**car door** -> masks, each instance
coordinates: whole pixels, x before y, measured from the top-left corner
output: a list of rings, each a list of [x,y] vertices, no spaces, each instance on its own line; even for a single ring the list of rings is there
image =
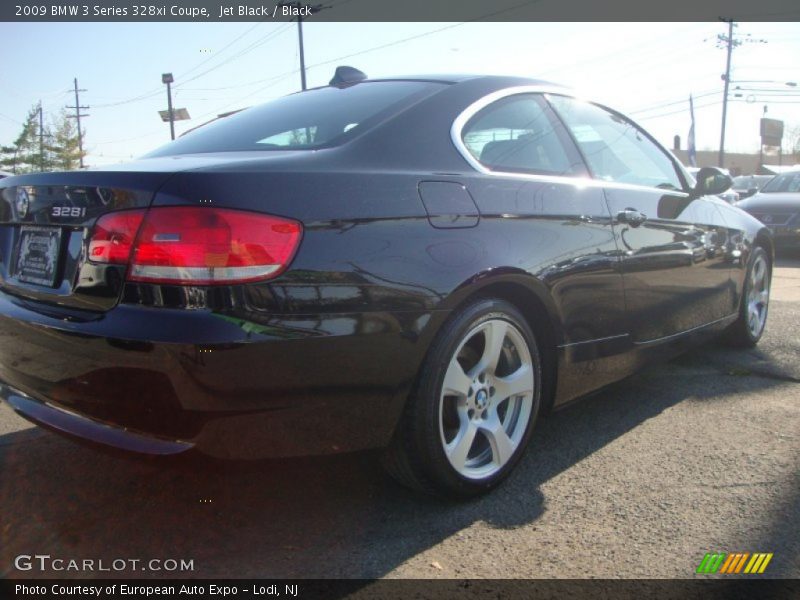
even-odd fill
[[[733,312],[730,274],[725,249],[727,234],[721,215],[712,200],[692,197],[687,181],[667,152],[646,133],[621,115],[594,104],[559,95],[549,95],[548,99],[573,136],[594,178],[601,183],[612,218],[623,260],[623,277],[631,337],[635,343],[649,342],[687,331],[723,318]]]
[[[588,172],[569,135],[540,93],[512,91],[464,113],[456,123],[453,138],[462,154],[478,173],[463,180],[480,210],[480,236],[471,236],[492,264],[511,266],[531,274],[546,287],[558,314],[561,339],[557,397],[556,402],[573,398],[623,376],[617,355],[627,347],[626,322],[622,276],[619,265],[619,251],[602,188],[585,185]]]

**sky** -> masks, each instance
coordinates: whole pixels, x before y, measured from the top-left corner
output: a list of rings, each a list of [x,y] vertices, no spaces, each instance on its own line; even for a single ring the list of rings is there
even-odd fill
[[[192,120],[175,123],[177,135],[224,112],[257,104],[297,91],[300,87],[297,24],[274,22],[235,22],[231,23],[0,23],[3,66],[0,75],[0,144],[10,144],[17,136],[28,110],[41,99],[46,117],[74,103],[73,77],[84,90],[80,99],[90,116],[83,120],[88,166],[129,161],[169,141],[169,125],[161,121],[157,111],[167,109],[166,90],[160,74],[174,73],[173,101],[175,108],[187,108]],[[717,35],[727,33],[727,23],[311,23],[303,23],[308,86],[326,85],[338,64],[349,64],[374,77],[445,73],[506,74],[545,79],[575,88],[584,96],[608,105],[631,117],[671,149],[674,134],[681,136],[684,149],[690,124],[688,97],[694,95],[697,149],[719,149],[725,51],[717,46]],[[728,103],[727,152],[759,152],[759,119],[764,115],[785,121],[787,129],[800,126],[800,23],[741,23],[734,32],[744,42],[733,51],[731,89],[742,96]]]

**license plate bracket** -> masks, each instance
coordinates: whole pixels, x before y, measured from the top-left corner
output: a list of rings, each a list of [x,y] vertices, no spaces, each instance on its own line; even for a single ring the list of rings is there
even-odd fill
[[[49,287],[55,287],[60,255],[62,232],[60,228],[23,226],[20,231],[20,239],[16,264],[16,274],[19,281]]]

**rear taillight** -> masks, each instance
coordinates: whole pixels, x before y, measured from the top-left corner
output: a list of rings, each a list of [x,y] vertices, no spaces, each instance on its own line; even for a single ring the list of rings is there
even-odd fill
[[[277,276],[289,265],[300,242],[303,228],[299,222],[272,216],[234,210],[200,207],[155,207],[146,211],[125,211],[106,214],[97,221],[89,246],[90,261],[129,264],[128,280],[141,282],[195,285],[227,284],[261,280]]]
[[[129,260],[136,236],[145,214],[145,210],[129,210],[104,214],[96,223],[89,245],[89,257],[92,262],[118,264],[127,264]]]

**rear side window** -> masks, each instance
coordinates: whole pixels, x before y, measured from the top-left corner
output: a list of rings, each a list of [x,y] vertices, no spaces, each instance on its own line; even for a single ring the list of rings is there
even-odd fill
[[[651,139],[633,124],[618,115],[589,103],[562,96],[553,95],[548,98],[572,134],[595,178],[608,181],[679,190],[683,185],[671,160]]]
[[[417,101],[439,91],[445,84],[433,82],[409,81],[377,81],[362,83],[343,88],[325,87],[291,95],[234,114],[203,126],[148,154],[147,157],[231,151],[271,150],[296,150],[313,149],[341,144]]]
[[[762,191],[766,193],[797,192],[800,192],[800,172],[794,172],[777,176],[764,186]]]
[[[556,131],[554,122],[540,96],[533,94],[520,94],[501,99],[483,109],[470,119],[462,130],[462,142],[474,158],[486,167],[494,171],[563,175],[583,174],[583,166],[577,154],[570,156],[565,142]]]

